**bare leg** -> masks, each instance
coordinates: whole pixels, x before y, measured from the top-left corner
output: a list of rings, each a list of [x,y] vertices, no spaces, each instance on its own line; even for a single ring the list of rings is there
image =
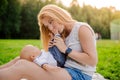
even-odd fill
[[[37,65],[35,63],[27,61],[28,60],[20,60],[18,61],[14,64],[15,65],[8,67],[10,68],[7,68],[0,70],[0,80],[20,80],[21,78],[25,78],[29,80],[71,80],[71,78],[69,74],[68,75],[67,71],[61,68],[61,69],[59,68],[57,72],[57,70],[53,71],[50,71],[48,72]]]
[[[5,64],[1,66],[0,65],[0,69],[3,69],[9,67],[15,63],[19,60],[20,60],[20,57],[16,57],[16,58]]]
[[[25,75],[27,71],[25,69],[30,67],[26,66],[28,63],[31,63],[25,60],[22,59],[18,61],[17,62],[10,66],[0,70],[0,80],[19,80],[23,78],[27,78],[28,79],[32,77],[26,75],[25,77]],[[31,74],[31,73],[30,72],[30,74]],[[31,78],[31,80],[32,80],[32,79]]]
[[[17,70],[18,69],[14,67],[16,66],[11,66],[7,68],[5,68],[0,70],[0,80],[20,80],[21,76],[19,76],[19,74]],[[15,75],[14,77],[14,74],[18,74],[18,76]]]

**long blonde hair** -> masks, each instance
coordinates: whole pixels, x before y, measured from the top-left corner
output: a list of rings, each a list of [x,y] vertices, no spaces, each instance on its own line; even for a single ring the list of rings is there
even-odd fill
[[[45,6],[44,6],[41,10],[38,15],[38,23],[40,27],[40,30],[41,38],[43,45],[43,47],[47,52],[48,48],[48,44],[50,39],[49,33],[51,32],[48,30],[49,29],[45,27],[44,24],[41,23],[41,20],[45,17],[50,17],[54,19],[63,24],[73,22],[74,21],[69,13],[65,10],[55,5],[50,4]]]

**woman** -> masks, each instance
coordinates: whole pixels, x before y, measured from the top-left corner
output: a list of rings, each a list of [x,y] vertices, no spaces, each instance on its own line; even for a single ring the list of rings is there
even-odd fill
[[[45,71],[43,68],[39,67],[33,63],[25,60],[21,60],[18,58],[14,60],[7,65],[2,67],[2,68],[0,71],[0,79],[3,80],[19,80],[22,78],[26,78],[29,80],[91,80],[92,78],[92,76],[95,71],[95,67],[97,63],[97,55],[94,31],[92,29],[88,24],[80,22],[73,20],[69,13],[61,8],[55,5],[47,5],[43,7],[38,15],[38,23],[40,27],[41,36],[43,44],[43,48],[47,51],[50,46],[56,45],[59,50],[68,57],[67,58],[65,65],[65,68],[61,68],[57,67],[55,71]],[[57,37],[54,38],[54,43],[51,43],[49,35],[49,33],[53,33],[54,35],[54,32],[57,32],[61,34],[63,38]]]

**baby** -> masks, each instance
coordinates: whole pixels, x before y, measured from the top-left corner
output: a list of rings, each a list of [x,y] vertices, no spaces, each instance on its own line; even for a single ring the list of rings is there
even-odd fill
[[[44,69],[49,69],[49,68],[47,68],[49,66],[50,68],[52,68],[52,66],[49,66],[49,65],[57,66],[57,63],[56,61],[50,52],[45,52],[45,51],[39,49],[40,49],[32,45],[27,45],[21,49],[22,49],[20,53],[20,57],[21,59],[25,59],[35,63],[38,65],[44,68]],[[44,65],[45,63],[46,65]],[[50,64],[48,65],[48,64]]]
[[[29,45],[25,46],[21,51],[20,56],[21,59],[26,59],[30,61],[32,61],[39,65],[40,66],[42,66],[44,64],[49,64],[55,66],[64,67],[65,61],[66,61],[66,57],[63,53],[62,54],[56,46],[54,46],[50,47],[48,52],[46,52],[42,50],[40,50],[36,47],[31,45]],[[55,34],[55,37],[60,37],[60,34]],[[51,40],[54,41],[54,39]]]

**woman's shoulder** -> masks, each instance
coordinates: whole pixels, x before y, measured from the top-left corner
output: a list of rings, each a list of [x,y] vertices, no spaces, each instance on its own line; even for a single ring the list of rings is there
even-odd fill
[[[88,23],[84,22],[77,22],[74,24],[74,28],[73,28],[71,33],[76,34],[78,34],[82,29],[82,33],[84,30],[84,32],[89,31],[93,33],[94,33],[94,32],[92,28]]]
[[[72,32],[73,32],[73,35],[77,35],[77,34],[82,36],[86,34],[87,35],[92,33],[93,37],[94,35],[94,31],[90,25],[88,23],[84,22],[76,22],[74,26],[74,28]]]
[[[87,35],[92,34],[94,37],[94,31],[91,26],[87,23],[83,22],[79,22],[80,26],[79,24],[79,28],[78,33],[82,35],[81,36],[85,34]]]

